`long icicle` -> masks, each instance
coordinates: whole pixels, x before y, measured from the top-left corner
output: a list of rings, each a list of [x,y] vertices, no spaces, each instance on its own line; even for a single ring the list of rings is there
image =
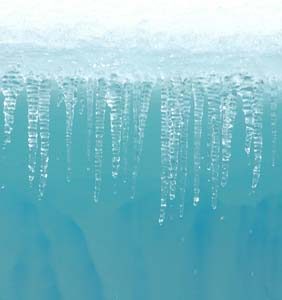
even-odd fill
[[[225,187],[228,181],[229,173],[229,165],[231,157],[232,133],[236,116],[237,108],[237,89],[236,80],[234,83],[232,77],[226,75],[224,83],[225,94],[223,95],[222,112],[222,149],[221,172],[221,187]]]
[[[213,209],[216,209],[217,205],[218,192],[219,186],[220,157],[221,133],[221,103],[222,97],[220,88],[221,86],[221,82],[215,81],[212,88],[213,92],[212,114],[211,118],[212,118],[211,124],[212,128],[211,137],[211,147],[210,151],[211,167],[211,204]]]
[[[122,138],[121,144],[122,152],[122,157],[123,175],[122,173],[124,183],[128,182],[127,181],[128,175],[128,148],[130,129],[130,118],[132,95],[132,84],[128,82],[127,81],[124,85],[123,91],[124,91],[123,95],[124,99],[123,111],[122,122],[122,134],[121,138]]]
[[[188,158],[189,142],[188,138],[190,118],[191,109],[193,97],[192,94],[192,85],[191,80],[185,79],[183,83],[183,105],[181,115],[182,113],[182,125],[180,142],[179,163],[179,203],[179,217],[183,219],[184,213],[184,207],[187,181],[188,177]]]
[[[161,192],[160,207],[159,224],[162,225],[165,219],[167,203],[169,195],[169,137],[169,126],[168,95],[168,84],[164,79],[161,83]]]
[[[169,90],[168,107],[170,116],[169,117],[169,176],[170,180],[169,193],[169,197],[170,201],[174,200],[176,196],[177,184],[177,176],[179,164],[179,152],[181,131],[183,123],[182,124],[181,115],[183,107],[183,93],[181,90],[182,86],[181,78],[175,78],[171,80],[170,79]]]
[[[202,82],[203,78],[197,78],[193,83],[192,89],[193,93],[194,105],[194,174],[193,193],[194,191],[193,203],[196,207],[200,200],[200,181],[201,159],[201,147],[202,125],[203,112],[204,102],[204,91]]]
[[[250,156],[251,148],[253,140],[253,109],[252,111],[254,98],[253,92],[254,93],[253,79],[251,76],[247,75],[241,75],[242,78],[239,94],[241,96],[243,108],[244,118],[245,116],[245,131],[246,129],[245,138],[245,151],[248,156]]]
[[[138,92],[137,95],[140,95],[140,99],[136,98],[134,103],[135,107],[133,111],[134,113],[134,121],[135,125],[134,132],[134,159],[132,175],[132,185],[131,198],[132,200],[135,196],[136,184],[137,178],[143,147],[144,136],[150,104],[152,93],[152,83],[144,81],[140,86],[140,94]]]
[[[119,174],[120,163],[121,151],[121,144],[122,122],[122,84],[118,80],[117,74],[112,74],[109,84],[106,96],[105,95],[105,100],[107,104],[110,109],[111,133],[112,145],[112,176],[114,180],[114,193],[118,192],[117,191],[117,178]]]
[[[261,172],[262,151],[263,145],[262,122],[263,124],[263,81],[262,83],[261,81],[256,83],[254,95],[253,110],[253,125],[254,131],[253,135],[254,163],[252,181],[252,190],[254,191],[256,188],[258,184]]]
[[[51,91],[50,80],[43,78],[40,83],[39,92],[39,103],[38,107],[39,121],[40,143],[40,166],[39,189],[39,201],[43,198],[47,183],[48,172],[49,152],[49,135],[50,137],[49,129],[50,115],[49,117],[50,103]]]
[[[28,161],[29,183],[32,188],[34,180],[36,171],[36,165],[38,145],[38,112],[39,90],[39,81],[31,74],[26,80],[26,91],[27,95],[28,113],[28,146],[29,150],[28,157]]]
[[[105,112],[106,104],[105,100],[106,90],[106,83],[104,79],[99,79],[98,82],[97,87],[95,107],[95,139],[94,162],[94,202],[98,202],[100,197],[101,190],[102,174],[103,148],[104,133],[105,121]]]
[[[94,102],[93,103],[94,99],[95,88],[93,80],[90,77],[87,82],[86,91],[86,98],[87,118],[87,162],[88,166],[87,170],[90,171],[90,164],[92,160],[92,144],[93,126]]]
[[[75,100],[75,90],[76,90],[73,78],[68,77],[64,79],[63,83],[63,87],[64,99],[66,110],[66,147],[67,167],[67,171],[66,178],[67,182],[70,182],[71,178],[71,158],[72,136],[73,124],[74,114]]]
[[[272,160],[272,167],[275,167],[276,163],[277,140],[277,107],[278,109],[277,100],[277,87],[276,87],[274,82],[270,82],[270,110],[271,128],[271,132]]]

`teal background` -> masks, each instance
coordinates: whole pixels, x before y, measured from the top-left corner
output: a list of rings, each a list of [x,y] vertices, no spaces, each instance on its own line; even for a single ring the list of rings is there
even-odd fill
[[[37,201],[35,193],[28,186],[27,156],[27,106],[24,92],[18,99],[12,143],[2,155],[0,174],[2,185],[0,193],[0,300],[55,300],[60,299],[75,300],[79,299],[144,300],[179,300],[264,299],[277,300],[282,298],[282,229],[281,176],[282,172],[281,157],[282,108],[279,104],[277,164],[275,168],[271,168],[271,142],[269,114],[269,104],[265,104],[264,121],[264,141],[262,174],[256,195],[250,195],[251,169],[244,151],[244,128],[242,112],[239,107],[233,134],[232,157],[229,182],[226,188],[220,191],[218,209],[214,211],[210,206],[210,186],[206,179],[205,159],[202,160],[201,201],[198,207],[193,207],[191,189],[192,171],[189,177],[184,219],[180,220],[177,215],[178,201],[169,209],[164,226],[158,224],[160,189],[160,100],[159,89],[154,89],[145,134],[143,153],[137,185],[137,191],[135,200],[129,200],[128,186],[120,180],[117,195],[113,195],[111,172],[111,146],[109,113],[107,109],[104,148],[103,181],[101,200],[96,205],[91,199],[93,178],[87,170],[86,143],[87,132],[85,111],[81,116],[76,108],[73,131],[72,162],[73,174],[71,184],[66,181],[65,110],[63,105],[57,107],[56,101],[58,94],[54,89],[52,93],[50,119],[50,152],[48,186],[43,201]],[[206,128],[207,120],[205,114],[203,124],[202,155],[206,153]],[[1,112],[0,117],[2,143],[3,137],[3,116]],[[193,150],[191,146],[189,165],[192,170]],[[193,122],[190,128],[190,138],[192,143]],[[3,107],[3,96],[0,97],[1,111]]]

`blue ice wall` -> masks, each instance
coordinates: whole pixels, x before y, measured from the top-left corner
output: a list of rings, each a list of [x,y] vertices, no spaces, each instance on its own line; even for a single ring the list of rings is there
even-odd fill
[[[171,79],[155,82],[147,80],[134,82],[121,80],[115,77],[91,81],[89,92],[88,78],[62,78],[45,85],[45,78],[28,75],[23,77],[10,73],[2,81],[0,125],[1,143],[0,239],[0,299],[172,299],[281,299],[282,258],[281,151],[281,93],[279,81],[267,81],[248,75],[229,77],[211,76]],[[222,185],[225,162],[224,157],[228,157],[228,182]],[[159,223],[161,202],[164,214],[163,220]],[[253,184],[258,168],[260,172],[258,183]],[[95,198],[97,183],[100,187],[99,198]],[[184,215],[180,215],[183,191]],[[195,184],[200,200],[195,202]],[[199,179],[199,186],[195,180],[195,172]],[[248,131],[251,145],[248,150]],[[230,155],[223,155],[229,149]],[[232,139],[229,147],[230,131]]]

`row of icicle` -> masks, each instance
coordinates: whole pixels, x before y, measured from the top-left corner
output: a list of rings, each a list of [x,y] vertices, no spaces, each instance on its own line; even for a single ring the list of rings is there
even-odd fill
[[[114,182],[114,191],[117,192],[117,179],[120,175],[127,183],[129,170],[128,163],[128,144],[132,133],[133,163],[130,172],[130,196],[134,198],[137,178],[142,154],[144,135],[153,89],[160,90],[161,128],[161,201],[159,223],[164,223],[168,203],[178,197],[179,205],[179,216],[183,217],[188,174],[193,174],[193,202],[196,207],[200,199],[201,149],[202,131],[202,123],[205,107],[207,107],[207,138],[208,160],[207,170],[211,186],[211,203],[214,210],[217,205],[219,187],[225,187],[227,183],[231,156],[232,132],[239,104],[242,108],[245,121],[245,153],[252,158],[252,180],[251,189],[255,190],[259,182],[262,157],[263,137],[262,131],[263,119],[263,104],[266,99],[270,104],[270,110],[272,141],[272,164],[275,164],[277,137],[277,98],[279,90],[274,81],[266,83],[246,74],[241,74],[222,77],[210,75],[204,77],[163,79],[156,82],[144,81],[131,82],[127,80],[123,81],[113,74],[109,79],[100,78],[66,77],[55,80],[30,74],[24,78],[16,68],[2,76],[1,88],[4,98],[4,133],[3,150],[11,141],[17,99],[21,91],[25,90],[28,104],[28,161],[29,183],[32,188],[36,177],[38,151],[40,156],[38,183],[38,197],[42,200],[47,183],[49,152],[49,112],[52,84],[56,83],[61,92],[66,114],[66,141],[67,181],[71,182],[71,155],[74,114],[76,105],[82,113],[86,109],[87,123],[87,148],[88,170],[94,169],[94,183],[93,198],[96,203],[99,199],[101,192],[104,130],[106,107],[110,112],[110,122],[112,146],[112,175]],[[191,124],[193,124],[193,171],[188,170],[188,152],[190,152],[189,135]]]

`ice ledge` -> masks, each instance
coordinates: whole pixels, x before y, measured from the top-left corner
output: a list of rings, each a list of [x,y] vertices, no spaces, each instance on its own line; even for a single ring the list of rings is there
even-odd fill
[[[5,71],[9,65],[19,63],[25,66],[25,72],[34,71],[38,73],[73,74],[81,73],[88,75],[96,74],[103,76],[113,73],[118,73],[126,77],[151,76],[156,77],[171,76],[175,74],[188,75],[210,72],[223,73],[229,73],[246,71],[263,76],[270,76],[281,77],[282,45],[282,32],[268,34],[250,33],[239,33],[229,34],[215,32],[210,34],[193,32],[173,34],[169,32],[153,32],[147,29],[142,25],[130,31],[123,32],[118,30],[105,32],[82,24],[77,27],[50,28],[46,30],[19,30],[0,27],[0,62],[1,72]]]

